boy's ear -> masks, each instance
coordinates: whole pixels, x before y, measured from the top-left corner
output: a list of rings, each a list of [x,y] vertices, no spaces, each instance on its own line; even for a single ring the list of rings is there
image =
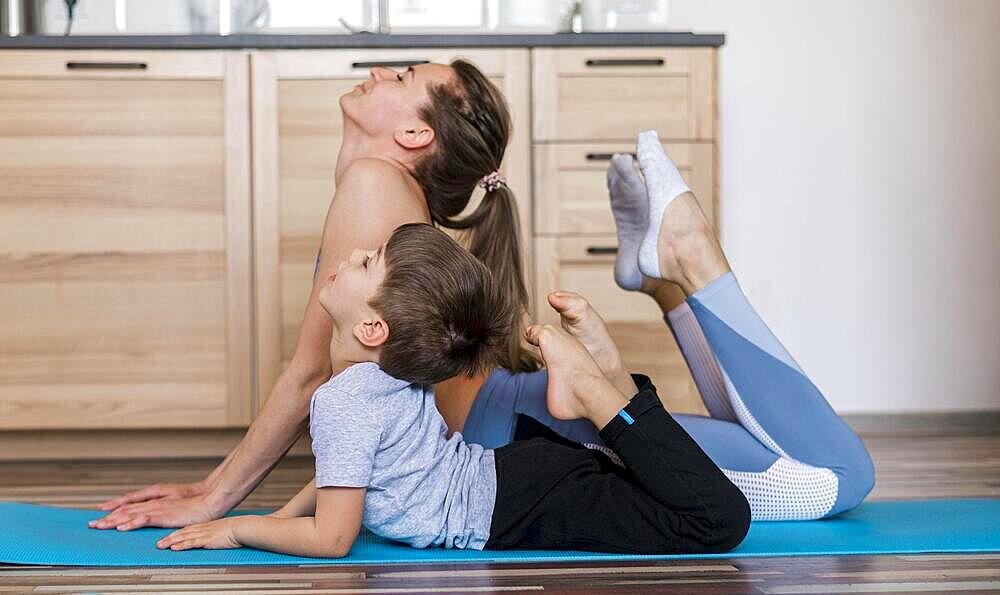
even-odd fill
[[[356,324],[353,328],[353,333],[357,340],[367,347],[371,348],[375,348],[379,347],[385,343],[389,336],[389,330],[387,322],[380,318],[376,318],[363,321]]]
[[[407,126],[403,127],[394,131],[394,139],[398,144],[407,149],[420,149],[429,146],[433,141],[435,137],[434,130],[422,122],[417,122]]]

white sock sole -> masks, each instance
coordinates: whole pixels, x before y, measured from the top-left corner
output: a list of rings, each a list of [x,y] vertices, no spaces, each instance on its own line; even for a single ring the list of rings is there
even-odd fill
[[[640,132],[637,142],[637,153],[641,170],[644,176],[649,199],[648,226],[639,247],[638,263],[641,274],[655,278],[663,279],[659,264],[658,239],[665,209],[676,197],[690,190],[676,166],[665,153],[655,130]]]
[[[648,198],[640,176],[634,169],[632,158],[628,155],[615,155],[607,170],[607,180],[613,215],[616,227],[618,246],[614,269],[614,279],[621,288],[631,291],[640,289],[642,284],[642,275],[638,266],[638,249],[647,225]]]

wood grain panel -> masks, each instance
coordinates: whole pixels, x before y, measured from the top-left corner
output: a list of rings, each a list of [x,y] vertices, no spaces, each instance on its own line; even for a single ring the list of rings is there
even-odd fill
[[[222,280],[194,281],[99,281],[8,283],[0,284],[0,308],[6,318],[0,330],[0,402],[19,386],[26,383],[65,385],[65,398],[69,401],[86,392],[87,384],[120,382],[131,385],[148,384],[151,391],[158,383],[184,381],[218,382],[224,379],[225,334],[224,330],[225,294]],[[130,427],[130,420],[123,418],[114,427]],[[82,419],[62,419],[72,428]],[[214,398],[221,402],[226,397],[224,391]],[[142,400],[141,391],[136,391],[135,400]],[[8,424],[16,424],[18,420],[8,419]]]
[[[226,421],[226,403],[218,397],[225,394],[226,386],[224,381],[213,383],[181,382],[147,382],[143,379],[133,384],[122,382],[105,384],[81,382],[68,386],[64,383],[15,385],[5,386],[0,404],[0,429],[59,429],[71,426],[75,428],[154,427],[198,428],[224,425]]]
[[[45,281],[50,279],[60,281],[162,281],[161,270],[169,270],[173,281],[204,281],[217,279],[225,265],[222,252],[178,252],[121,253],[34,253],[22,255],[0,254],[0,283]]]
[[[279,220],[277,228],[281,251],[279,259],[281,297],[280,306],[281,328],[281,368],[286,367],[293,354],[299,329],[311,289],[315,260],[321,243],[324,220],[335,190],[334,171],[343,136],[339,98],[367,75],[358,73],[353,79],[278,80],[277,88]]]
[[[277,157],[278,135],[276,57],[275,52],[256,52],[251,57],[251,136],[254,149],[252,154],[254,294],[255,394],[252,413],[256,413],[279,375],[281,368],[281,342],[280,222],[279,181]]]
[[[95,80],[91,78],[75,80],[41,80],[33,78],[0,79],[0,136],[66,136],[89,135],[93,137],[161,135],[180,136],[214,136],[222,133],[221,108],[218,102],[222,90],[216,80]],[[100,153],[94,152],[92,156],[100,160]]]
[[[5,319],[0,329],[0,428],[134,428],[245,425],[249,420],[251,391],[250,242],[248,102],[248,56],[243,52],[210,52],[200,55],[142,54],[151,61],[147,71],[112,77],[105,71],[65,71],[59,60],[109,57],[111,52],[6,52],[0,71],[0,86],[0,311]]]
[[[228,425],[246,427],[251,421],[255,399],[254,386],[254,358],[252,324],[253,315],[252,306],[252,248],[251,244],[252,210],[251,202],[250,91],[249,53],[244,52],[229,52],[225,57],[224,97],[225,191],[227,258],[226,267],[226,351],[227,406],[226,421]]]
[[[633,143],[539,144],[534,147],[535,173],[535,233],[542,235],[569,234],[614,234],[616,230],[612,214],[606,179],[610,159],[588,159],[588,155],[599,156],[636,151]],[[663,145],[698,199],[709,221],[715,222],[714,193],[713,145],[709,143],[679,143]]]
[[[625,49],[588,48],[533,49],[534,142],[563,141],[633,140],[639,131],[656,128],[663,139],[709,140],[714,136],[714,120],[704,106],[711,106],[714,78],[704,72],[704,61],[712,59],[714,50],[706,48],[633,48]],[[608,61],[637,59],[644,60],[662,60],[662,64],[638,66],[587,66],[594,59]]]

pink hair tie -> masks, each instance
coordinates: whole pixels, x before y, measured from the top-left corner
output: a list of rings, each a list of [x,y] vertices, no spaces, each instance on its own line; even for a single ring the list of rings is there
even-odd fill
[[[491,192],[496,190],[502,186],[507,187],[507,180],[497,171],[495,171],[483,177],[479,182],[480,186],[486,189],[487,192]]]

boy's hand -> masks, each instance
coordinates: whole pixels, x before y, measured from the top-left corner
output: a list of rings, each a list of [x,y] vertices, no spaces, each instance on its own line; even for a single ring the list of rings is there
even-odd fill
[[[178,530],[159,540],[156,545],[160,549],[168,548],[175,551],[197,548],[210,549],[232,549],[242,547],[235,537],[235,526],[246,518],[246,516],[238,516],[234,517],[228,517],[208,522],[191,525]]]

